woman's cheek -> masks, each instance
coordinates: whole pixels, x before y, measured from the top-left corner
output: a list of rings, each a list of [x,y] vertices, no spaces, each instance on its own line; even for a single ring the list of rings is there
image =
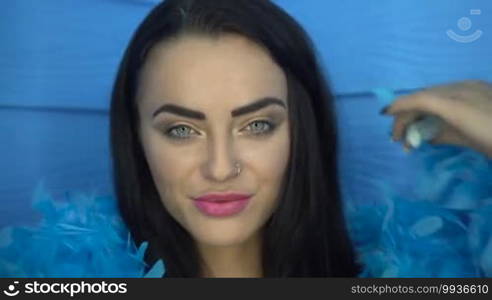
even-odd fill
[[[185,183],[189,179],[187,174],[191,174],[193,167],[196,163],[197,153],[196,147],[190,144],[186,145],[178,145],[165,141],[162,137],[149,144],[148,155],[148,159],[153,179],[162,201],[167,210],[177,219],[181,214],[178,201],[184,196],[191,196],[189,195],[181,195],[180,191],[182,190],[181,184]]]
[[[247,163],[256,174],[258,182],[263,185],[267,182],[273,187],[277,188],[285,173],[289,158],[290,148],[289,137],[287,128],[279,128],[280,131],[269,138],[264,140],[256,140],[245,142],[242,148],[246,149],[243,156]]]

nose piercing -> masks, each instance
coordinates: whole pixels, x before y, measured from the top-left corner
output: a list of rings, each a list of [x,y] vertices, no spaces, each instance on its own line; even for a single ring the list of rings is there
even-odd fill
[[[241,170],[240,164],[238,163],[235,164],[236,176],[238,176],[240,174]]]

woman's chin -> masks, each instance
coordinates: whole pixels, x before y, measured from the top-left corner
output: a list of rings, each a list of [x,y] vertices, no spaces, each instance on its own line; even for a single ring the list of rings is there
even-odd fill
[[[227,247],[231,246],[240,245],[246,241],[252,236],[246,234],[243,226],[243,230],[234,230],[230,228],[215,228],[207,227],[211,230],[206,231],[200,230],[200,232],[194,235],[194,239],[200,243],[207,246],[222,247]]]

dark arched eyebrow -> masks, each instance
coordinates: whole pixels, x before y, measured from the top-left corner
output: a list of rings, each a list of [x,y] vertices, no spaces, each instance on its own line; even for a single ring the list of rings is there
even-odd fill
[[[285,102],[277,98],[271,97],[267,97],[254,101],[254,102],[241,107],[239,107],[231,111],[231,116],[236,117],[247,114],[255,112],[264,108],[271,105],[278,105],[284,108],[286,108]],[[157,109],[153,114],[153,119],[160,113],[166,112],[182,116],[188,118],[200,120],[205,120],[206,116],[203,112],[186,108],[185,107],[173,104],[164,104]]]
[[[241,107],[235,109],[231,111],[231,116],[234,117],[240,116],[246,114],[252,113],[271,105],[278,105],[284,108],[286,108],[286,107],[285,103],[281,100],[276,98],[270,97],[266,97],[268,98],[264,98],[257,100],[254,102]]]
[[[161,106],[153,113],[153,118],[155,118],[158,114],[166,112],[173,114],[179,115],[185,117],[200,120],[205,120],[206,118],[205,114],[199,111],[194,110],[177,105],[171,104],[165,104]]]

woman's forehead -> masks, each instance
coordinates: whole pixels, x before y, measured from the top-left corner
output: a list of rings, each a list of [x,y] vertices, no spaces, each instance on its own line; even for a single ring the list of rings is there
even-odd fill
[[[246,104],[252,100],[267,97],[272,97],[287,100],[287,85],[285,76],[282,70],[272,59],[266,50],[254,43],[238,35],[227,35],[216,38],[204,36],[193,35],[180,38],[171,42],[159,44],[151,50],[140,76],[139,89],[139,101],[148,102],[155,106],[165,101],[200,108],[206,108],[212,105],[219,106],[230,106],[225,108],[230,108]]]

